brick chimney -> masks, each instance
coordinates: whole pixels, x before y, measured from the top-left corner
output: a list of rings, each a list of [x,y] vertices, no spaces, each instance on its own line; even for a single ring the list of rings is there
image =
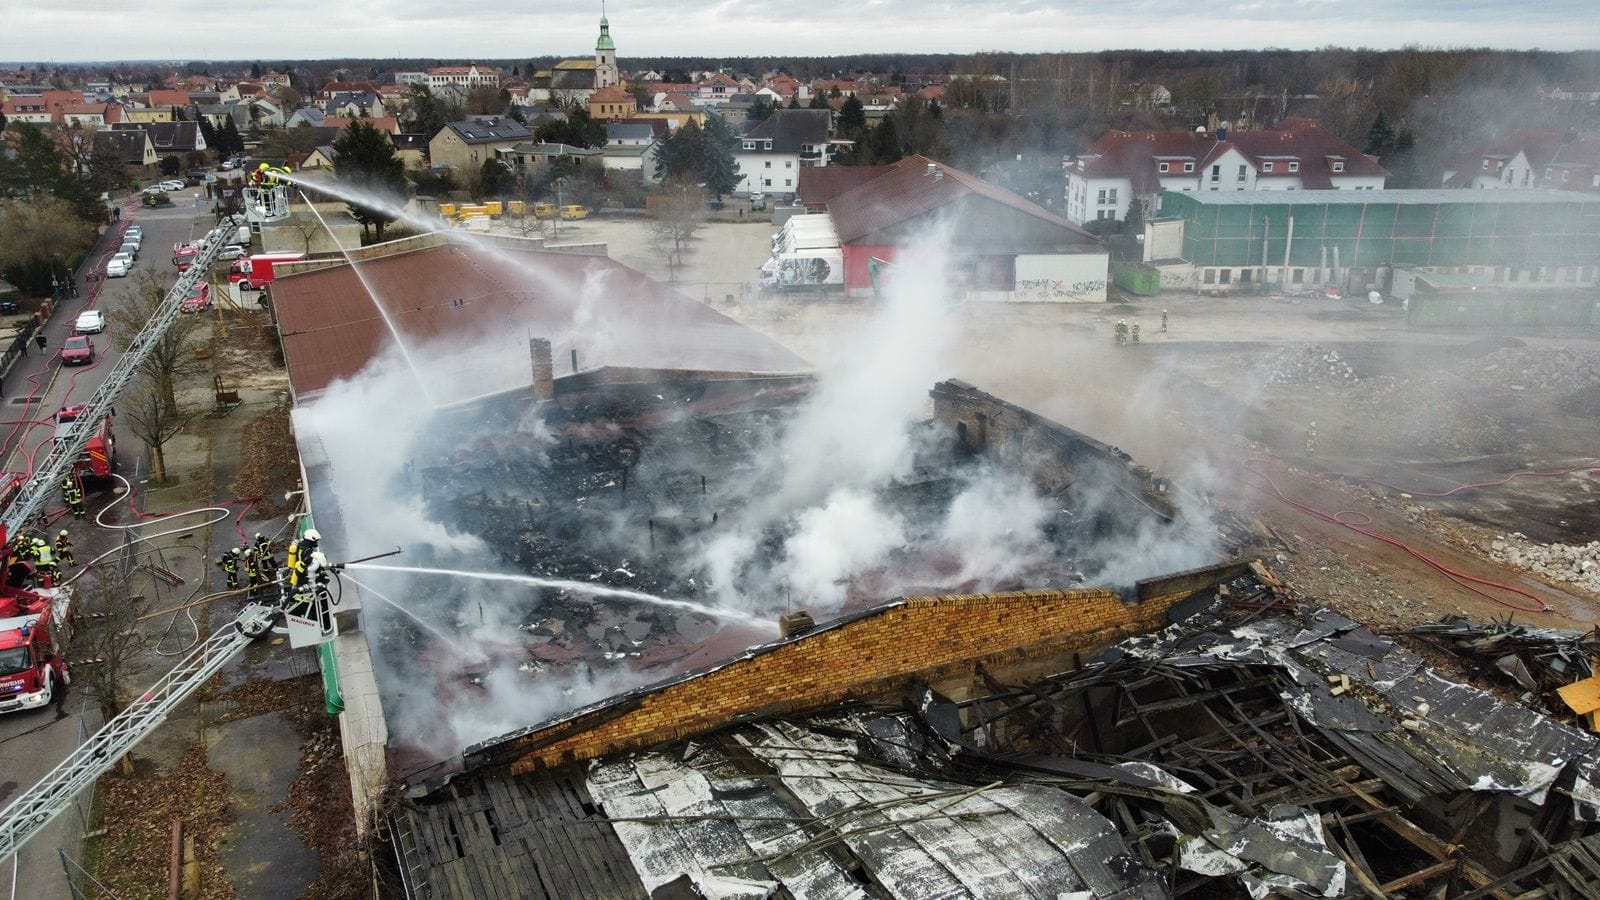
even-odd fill
[[[532,361],[532,377],[534,399],[538,401],[546,401],[554,399],[554,383],[552,348],[550,340],[538,338],[530,338],[530,350]]]

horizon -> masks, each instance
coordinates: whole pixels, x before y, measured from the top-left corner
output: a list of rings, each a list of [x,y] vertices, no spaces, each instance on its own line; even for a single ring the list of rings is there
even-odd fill
[[[862,6],[826,5],[808,11],[809,21],[788,23],[775,3],[744,4],[733,18],[704,7],[630,9],[614,3],[605,9],[620,59],[824,58],[869,55],[1061,54],[1119,52],[1205,52],[1345,50],[1384,52],[1406,49],[1573,53],[1600,49],[1593,28],[1561,28],[1551,23],[1592,18],[1593,4],[1584,0],[1553,0],[1534,22],[1505,18],[1483,0],[1424,0],[1402,5],[1379,0],[1299,0],[1270,6],[1263,0],[1242,0],[1205,15],[1164,0],[1132,0],[1113,11],[1079,0],[916,0],[889,5],[885,0],[870,0]],[[318,27],[268,29],[239,46],[264,51],[256,58],[217,52],[194,53],[185,33],[219,17],[210,0],[170,0],[159,16],[92,6],[83,0],[23,0],[8,7],[9,26],[0,38],[3,66],[224,63],[251,59],[285,61],[441,59],[515,60],[588,56],[600,31],[601,4],[583,0],[551,0],[536,14],[513,0],[482,0],[468,18],[419,0],[390,0],[381,7],[359,0],[331,8],[305,0],[282,0],[273,7],[274,23],[314,22]],[[44,56],[29,52],[42,46],[72,49]],[[538,35],[520,49],[508,35]],[[86,34],[81,23],[92,14],[98,26]],[[884,48],[884,31],[892,31],[894,47]],[[172,33],[171,22],[195,23]]]

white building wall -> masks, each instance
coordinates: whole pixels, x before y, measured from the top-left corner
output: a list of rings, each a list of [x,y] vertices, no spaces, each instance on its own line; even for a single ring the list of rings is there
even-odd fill
[[[1021,302],[1106,302],[1110,255],[1104,252],[1075,254],[1019,254],[1015,259],[1015,279],[1013,292],[972,292],[981,299],[1000,299]]]
[[[1090,178],[1070,171],[1067,178],[1067,219],[1077,224],[1100,219],[1125,219],[1132,197],[1132,183],[1130,178]]]
[[[740,172],[741,178],[734,194],[747,194],[754,191],[770,194],[786,195],[794,193],[798,184],[800,162],[798,154],[791,153],[745,152],[735,151],[734,157]]]

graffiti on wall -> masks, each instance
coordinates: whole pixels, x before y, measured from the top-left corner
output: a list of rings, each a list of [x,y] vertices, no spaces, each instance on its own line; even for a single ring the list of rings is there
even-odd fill
[[[1039,278],[1015,281],[1015,294],[1017,299],[1024,300],[1059,301],[1096,301],[1104,299],[1107,283],[1104,279],[1092,280],[1069,281],[1062,279]]]

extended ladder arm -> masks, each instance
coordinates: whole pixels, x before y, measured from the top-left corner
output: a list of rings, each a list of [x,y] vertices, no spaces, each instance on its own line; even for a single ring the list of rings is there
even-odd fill
[[[161,724],[174,709],[198,689],[244,647],[269,630],[277,614],[276,607],[252,604],[246,606],[237,619],[212,635],[131,704],[101,728],[53,770],[0,813],[0,862],[10,857],[58,815],[69,808],[74,798]]]
[[[91,423],[101,421],[111,410],[119,394],[131,381],[158,341],[180,314],[182,303],[194,285],[203,278],[220,253],[233,226],[219,226],[207,234],[191,268],[181,274],[156,311],[133,339],[86,404],[78,420]],[[94,431],[93,427],[76,427],[55,441],[49,454],[39,463],[12,503],[0,515],[0,540],[8,540],[22,529],[70,470]]]

